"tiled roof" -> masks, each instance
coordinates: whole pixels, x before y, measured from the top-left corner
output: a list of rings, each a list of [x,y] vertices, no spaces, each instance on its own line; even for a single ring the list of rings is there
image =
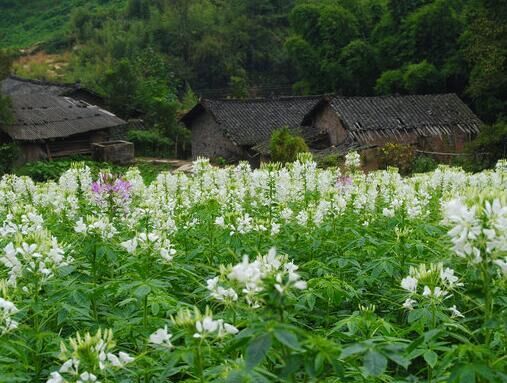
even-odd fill
[[[60,137],[66,137],[72,135],[126,124],[126,122],[111,113],[100,108],[63,95],[75,89],[68,85],[61,85],[31,81],[11,77],[1,82],[1,91],[10,97],[15,121],[11,125],[1,127],[13,140],[28,140],[32,141]]]
[[[396,137],[406,133],[413,132],[421,136],[428,136],[452,134],[452,129],[456,128],[466,133],[478,133],[483,122],[466,106],[456,94],[437,94],[430,95],[385,96],[379,97],[334,97],[327,101],[339,117],[351,136],[362,143],[372,141],[379,137],[388,136]],[[322,106],[322,102],[316,108],[305,117],[305,121],[309,121],[310,117]]]
[[[260,143],[268,139],[274,130],[286,126],[292,129],[300,127],[304,116],[321,100],[322,96],[310,96],[306,97],[291,97],[239,100],[230,100],[202,99],[199,105],[186,114],[181,120],[189,127],[194,117],[204,111],[210,112],[228,137],[239,146],[252,146]]]

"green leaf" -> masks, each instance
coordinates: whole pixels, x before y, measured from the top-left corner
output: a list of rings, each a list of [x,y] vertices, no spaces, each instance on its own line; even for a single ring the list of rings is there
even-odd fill
[[[369,350],[366,354],[363,361],[363,365],[367,373],[372,376],[379,376],[384,372],[387,367],[387,358],[380,353],[374,350]]]
[[[367,349],[367,346],[361,343],[357,343],[343,349],[343,350],[340,356],[340,359],[344,359],[352,355],[363,352]]]
[[[277,329],[273,332],[277,340],[281,343],[294,350],[301,351],[302,349],[295,334],[292,333],[288,331],[281,329]]]
[[[135,289],[134,294],[138,299],[142,299],[143,298],[151,292],[151,287],[147,285],[140,285]]]
[[[433,368],[435,366],[438,359],[438,356],[435,352],[431,350],[427,350],[423,355],[424,360]]]
[[[251,369],[259,364],[265,357],[271,346],[272,342],[271,334],[264,334],[253,339],[249,344],[246,350],[246,365],[248,369]]]

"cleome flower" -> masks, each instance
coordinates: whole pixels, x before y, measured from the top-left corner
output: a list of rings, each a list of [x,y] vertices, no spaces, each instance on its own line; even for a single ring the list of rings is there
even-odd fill
[[[490,262],[500,268],[501,274],[506,275],[505,268],[505,261],[502,256],[507,250],[507,206],[504,201],[498,198],[493,199],[481,198],[469,207],[460,199],[454,199],[448,202],[443,205],[444,218],[443,223],[451,227],[448,234],[453,244],[453,250],[457,256],[466,257],[471,263]]]
[[[161,328],[154,332],[154,333],[150,335],[149,339],[149,343],[150,343],[157,346],[163,346],[167,348],[172,348],[173,346],[170,340],[172,336],[173,335],[168,332],[167,326],[163,327],[165,328]]]
[[[165,234],[157,233],[152,233],[140,232],[133,239],[122,242],[121,245],[128,253],[132,254],[138,251],[154,250],[154,251],[158,252],[162,259],[166,262],[172,261],[176,252],[171,242]]]
[[[112,330],[102,330],[100,328],[94,336],[87,332],[83,337],[78,332],[75,338],[69,338],[70,350],[63,341],[61,347],[60,359],[64,361],[59,370],[51,373],[46,383],[71,382],[79,383],[90,382],[100,383],[98,378],[102,376],[104,377],[111,374],[112,369],[124,368],[128,364],[136,359],[124,352],[120,352],[116,354],[112,352],[115,346]]]
[[[8,270],[9,277],[7,283],[12,286],[16,286],[18,279],[24,276],[30,279],[35,273],[42,282],[52,277],[57,269],[73,262],[73,259],[65,254],[63,249],[56,238],[46,231],[42,231],[38,233],[29,235],[25,237],[17,236],[15,242],[8,243],[3,250],[3,255],[0,255],[0,264],[3,264]]]
[[[0,336],[8,332],[17,328],[18,326],[18,322],[11,318],[19,311],[13,303],[0,297]]]
[[[421,264],[417,267],[410,267],[409,274],[407,277],[403,278],[400,284],[402,289],[408,292],[409,296],[401,306],[408,310],[412,310],[414,306],[420,303],[426,303],[433,300],[434,301],[441,302],[451,296],[451,292],[457,288],[463,286],[463,283],[459,282],[459,278],[454,274],[454,270],[449,268],[444,268],[442,263],[427,265]],[[450,309],[453,317],[460,317],[459,313],[455,305]]]
[[[238,301],[238,295],[237,291],[241,291],[244,295],[249,305],[253,307],[259,307],[261,302],[259,294],[272,288],[276,290],[280,294],[284,294],[292,288],[301,290],[306,289],[307,285],[301,278],[298,272],[298,266],[291,262],[288,262],[286,257],[277,255],[276,248],[271,248],[266,256],[259,256],[251,263],[247,255],[243,256],[243,261],[233,266],[225,267],[221,266],[221,275],[207,280],[207,287],[210,292],[212,297],[220,301],[227,302]],[[224,287],[222,283],[226,283],[232,286]]]

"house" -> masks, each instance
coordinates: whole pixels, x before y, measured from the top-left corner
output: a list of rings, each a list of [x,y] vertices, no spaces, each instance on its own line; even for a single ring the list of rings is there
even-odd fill
[[[200,156],[211,158],[221,157],[228,161],[248,160],[254,165],[258,165],[261,156],[269,147],[269,140],[273,131],[279,128],[288,127],[293,130],[300,128],[303,119],[321,100],[322,96],[301,97],[262,98],[250,99],[201,99],[199,103],[180,120],[192,131],[192,155],[194,159]],[[312,134],[308,131],[302,132],[306,139],[310,141]]]
[[[126,122],[101,107],[95,105],[94,102],[100,102],[100,98],[92,92],[82,88],[77,84],[61,84],[23,79],[15,76],[10,76],[1,82],[0,91],[10,97],[13,116],[12,124],[0,127],[0,142],[16,142],[21,149],[22,155],[19,162],[25,162],[77,154],[90,154],[92,143],[123,139],[126,129]]]
[[[463,151],[465,143],[469,142],[480,130],[482,122],[455,94],[438,94],[434,95],[415,95],[368,97],[317,96],[301,97],[262,98],[245,100],[225,99],[204,99],[181,119],[192,132],[192,158],[200,156],[212,158],[221,157],[231,161],[248,160],[255,165],[269,157],[269,141],[273,130],[286,126],[303,136],[312,151],[322,154],[333,153],[344,154],[351,149],[359,150],[371,158],[377,155],[372,149],[390,142],[415,145],[419,150],[434,153],[450,153]]]
[[[370,97],[325,97],[303,118],[302,125],[310,127],[320,132],[328,132],[331,146],[339,146],[345,143],[360,148],[371,148],[385,145],[387,143],[398,143],[415,145],[418,150],[434,154],[443,153],[458,153],[463,151],[465,143],[469,142],[480,130],[482,123],[478,117],[469,109],[456,94],[436,94],[434,95],[414,95]]]

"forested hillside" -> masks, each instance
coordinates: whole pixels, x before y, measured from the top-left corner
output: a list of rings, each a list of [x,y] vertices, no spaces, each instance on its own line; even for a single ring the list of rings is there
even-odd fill
[[[174,114],[192,103],[195,94],[239,97],[281,93],[310,94],[332,92],[348,95],[373,95],[378,94],[456,92],[487,122],[497,121],[506,110],[507,78],[507,2],[500,0],[149,0],[37,1],[0,0],[0,36],[4,47],[25,47],[37,43],[48,52],[70,52],[61,80],[79,80],[106,96],[115,111],[127,117],[137,110],[146,110],[149,119],[171,137],[175,133]]]

